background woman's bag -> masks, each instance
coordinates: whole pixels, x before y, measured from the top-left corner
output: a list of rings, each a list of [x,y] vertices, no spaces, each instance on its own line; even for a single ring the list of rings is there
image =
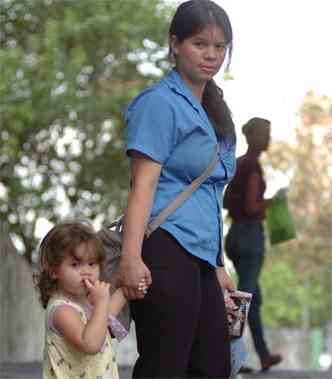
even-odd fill
[[[293,239],[296,237],[296,231],[292,216],[288,206],[287,197],[283,196],[284,197],[276,197],[273,201],[272,205],[266,209],[266,217],[267,229],[269,238],[271,245],[279,243]]]
[[[121,254],[123,215],[106,227],[103,227],[97,234],[103,243],[106,253],[106,260],[104,265],[104,269],[101,276],[103,280],[109,282],[111,285],[111,293],[115,291],[116,287],[118,265],[119,265]],[[147,238],[164,222],[171,213],[175,210],[209,177],[219,160],[219,144],[217,144],[213,157],[205,171],[197,178],[183,191],[155,218],[151,221],[147,227],[145,234]],[[120,312],[117,318],[127,330],[129,330],[131,321],[129,305],[128,302]]]

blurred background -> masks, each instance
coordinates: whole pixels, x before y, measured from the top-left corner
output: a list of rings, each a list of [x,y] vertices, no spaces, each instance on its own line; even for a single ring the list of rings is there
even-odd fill
[[[43,337],[43,312],[34,291],[31,276],[36,249],[41,237],[57,222],[66,218],[88,218],[98,228],[122,212],[126,201],[129,181],[127,160],[124,153],[125,131],[122,116],[128,103],[140,90],[159,79],[169,69],[167,41],[168,24],[175,8],[182,1],[150,0],[0,0],[0,63],[1,69],[0,92],[0,294],[0,362],[41,361]],[[261,278],[264,295],[264,319],[271,347],[285,356],[283,368],[329,368],[332,361],[332,82],[331,19],[332,3],[324,0],[268,0],[215,0],[229,13],[234,29],[234,52],[230,71],[220,73],[216,78],[232,111],[238,134],[238,155],[244,152],[245,144],[240,132],[243,123],[253,116],[269,118],[272,123],[272,144],[263,161],[268,183],[268,194],[272,195],[281,187],[288,187],[288,202],[296,228],[298,238],[272,247],[267,239],[267,258]],[[131,365],[136,355],[133,335],[118,347],[118,360],[121,365]],[[249,336],[248,347],[252,348]]]

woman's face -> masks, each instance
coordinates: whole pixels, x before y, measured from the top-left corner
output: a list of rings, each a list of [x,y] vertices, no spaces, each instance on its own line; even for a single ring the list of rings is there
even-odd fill
[[[270,129],[269,127],[266,127],[262,128],[258,128],[256,129],[248,140],[248,144],[256,150],[259,151],[265,151],[268,149],[270,142]]]
[[[177,39],[175,35],[171,36],[171,47],[175,57],[177,70],[185,81],[194,86],[203,85],[214,77],[221,67],[225,58],[227,47],[226,37],[222,29],[215,25],[211,24],[198,33],[180,42]]]

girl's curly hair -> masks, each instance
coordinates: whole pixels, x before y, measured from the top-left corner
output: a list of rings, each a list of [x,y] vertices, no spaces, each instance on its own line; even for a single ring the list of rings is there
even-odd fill
[[[39,247],[38,262],[37,272],[33,273],[33,280],[36,287],[40,294],[40,300],[43,307],[46,308],[50,297],[55,293],[57,286],[57,281],[52,275],[55,271],[68,255],[75,255],[76,248],[83,243],[89,243],[89,250],[93,256],[97,257],[99,263],[102,264],[105,259],[105,253],[103,245],[97,234],[88,222],[77,221],[62,223],[52,228],[43,239]]]

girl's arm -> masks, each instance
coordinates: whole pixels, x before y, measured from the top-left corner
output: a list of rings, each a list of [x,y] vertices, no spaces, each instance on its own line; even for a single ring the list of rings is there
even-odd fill
[[[124,295],[122,288],[118,288],[111,296],[110,298],[109,309],[109,313],[114,316],[116,317],[120,312],[125,304],[126,304],[127,300]]]
[[[272,205],[273,199],[260,199],[259,196],[260,175],[256,171],[249,176],[248,181],[248,185],[246,194],[245,207],[247,214],[253,214],[258,212],[264,210]]]
[[[138,290],[138,284],[144,278],[148,287],[152,283],[151,273],[142,260],[141,253],[142,244],[146,228],[150,215],[155,192],[161,169],[160,164],[137,152],[132,152],[131,181],[131,189],[128,199],[128,204],[125,216],[121,259],[119,269],[119,285],[122,286],[125,296],[130,299],[136,299],[144,297],[144,294]]]
[[[81,351],[90,354],[94,354],[100,351],[104,343],[107,331],[107,321],[109,309],[109,284],[103,282],[97,281],[93,284],[86,280],[85,283],[90,293],[91,301],[94,306],[92,314],[86,325],[82,321],[77,311],[73,308],[69,306],[63,306],[54,311],[53,320],[54,325],[66,341]]]

